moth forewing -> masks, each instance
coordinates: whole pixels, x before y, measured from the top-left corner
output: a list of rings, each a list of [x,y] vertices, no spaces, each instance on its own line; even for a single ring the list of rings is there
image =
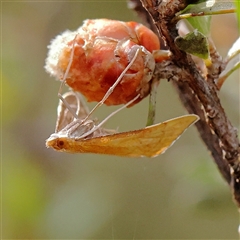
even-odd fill
[[[182,134],[188,127],[197,121],[199,117],[195,115],[186,115],[177,118],[171,119],[167,121],[138,130],[128,132],[118,133],[110,135],[85,139],[81,139],[77,140],[73,138],[65,137],[57,137],[47,140],[47,146],[53,148],[58,151],[73,153],[92,153],[113,155],[129,157],[154,157],[166,151]]]

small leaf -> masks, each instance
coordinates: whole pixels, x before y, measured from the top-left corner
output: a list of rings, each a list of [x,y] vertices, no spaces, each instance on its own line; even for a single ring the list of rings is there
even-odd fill
[[[208,59],[209,57],[209,51],[208,42],[206,36],[204,35],[196,29],[194,31],[189,33],[183,37],[180,37],[180,36],[175,39],[175,43],[179,49],[188,53],[199,57],[203,59]]]
[[[201,3],[205,3],[208,1],[206,0],[200,0],[195,3],[192,3],[192,1],[186,1],[188,5],[187,6],[187,7],[180,12],[179,11],[179,15],[182,14],[186,13],[190,13],[191,9],[196,6],[197,6]]]
[[[191,24],[194,29],[198,29],[199,31],[200,32],[206,36],[209,36],[210,30],[211,16],[200,16],[202,17],[187,18],[187,21]]]
[[[182,10],[180,14],[193,13],[193,14],[202,13],[202,15],[206,15],[207,14],[211,15],[216,13],[220,14],[225,12],[227,10],[234,10],[235,8],[234,3],[230,2],[221,1],[209,0],[207,1],[203,1],[205,2],[200,1],[196,4],[191,4],[187,6],[184,10]],[[235,0],[237,1],[239,0]]]

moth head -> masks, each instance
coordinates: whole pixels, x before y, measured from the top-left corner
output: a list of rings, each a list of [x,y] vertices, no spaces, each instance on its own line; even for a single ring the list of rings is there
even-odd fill
[[[56,134],[52,134],[46,141],[46,147],[48,148],[52,148],[58,151],[64,151],[65,147],[67,143],[67,139],[65,138],[58,138],[60,137]]]

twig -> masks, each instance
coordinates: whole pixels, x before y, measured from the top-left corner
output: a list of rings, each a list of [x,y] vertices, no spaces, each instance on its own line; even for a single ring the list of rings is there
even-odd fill
[[[167,73],[165,68],[165,74],[169,74],[167,78],[176,80],[174,84],[184,105],[190,113],[194,113],[199,115],[201,120],[197,125],[198,130],[202,139],[210,151],[224,179],[231,185],[233,194],[238,206],[240,206],[240,173],[239,144],[236,130],[232,125],[226,115],[218,97],[218,90],[215,82],[222,70],[223,66],[220,57],[214,48],[211,54],[215,54],[215,58],[218,62],[210,70],[206,81],[197,68],[191,56],[178,49],[174,43],[174,39],[179,35],[176,28],[176,22],[171,22],[176,13],[185,8],[185,1],[181,0],[172,0],[168,1],[154,0],[141,0],[142,4],[147,11],[137,9],[139,14],[140,11],[142,17],[144,13],[150,15],[161,36],[165,41],[166,45],[172,53],[172,58],[168,70],[173,69]],[[157,64],[156,71],[158,74],[163,74],[161,66]],[[222,67],[216,72],[214,68],[217,64]],[[151,22],[146,15],[143,19],[149,21],[151,27]],[[136,4],[137,0],[130,0]],[[160,78],[165,78],[161,75]]]

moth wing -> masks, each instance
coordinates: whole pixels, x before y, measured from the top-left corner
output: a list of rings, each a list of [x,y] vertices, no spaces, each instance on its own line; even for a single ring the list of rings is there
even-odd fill
[[[134,131],[119,133],[116,134],[93,138],[85,140],[81,140],[77,141],[73,139],[69,139],[69,140],[65,145],[65,151],[70,152],[77,153],[93,153],[115,155],[119,156],[138,157],[146,156],[147,157],[153,157],[159,155],[167,150],[182,134],[187,128],[199,119],[197,115],[186,115],[177,118],[171,119],[167,121],[138,130]]]
[[[84,119],[87,115],[89,112],[89,111],[81,95],[71,91],[66,93],[62,96],[76,114],[78,115],[79,119]],[[69,111],[68,107],[64,104],[62,100],[60,98],[57,110],[57,119],[56,123],[55,132],[56,133],[60,131],[64,128],[70,123],[74,120],[74,118],[73,114]]]

